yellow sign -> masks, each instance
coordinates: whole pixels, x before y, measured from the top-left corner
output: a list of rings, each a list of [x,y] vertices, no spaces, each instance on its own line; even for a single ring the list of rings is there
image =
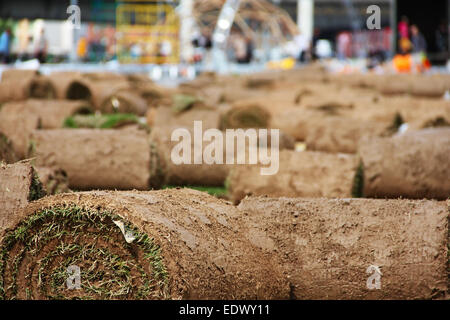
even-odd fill
[[[179,63],[179,18],[175,12],[174,6],[167,3],[144,0],[134,1],[121,1],[117,3],[116,12],[117,55],[120,63],[141,63],[164,64],[175,64]]]

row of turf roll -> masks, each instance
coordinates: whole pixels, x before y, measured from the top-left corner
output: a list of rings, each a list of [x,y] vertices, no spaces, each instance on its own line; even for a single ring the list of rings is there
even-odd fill
[[[443,299],[449,291],[448,257],[449,225],[449,203],[444,201],[422,200],[269,198],[265,197],[245,198],[238,207],[199,191],[178,188],[156,191],[99,191],[70,193],[46,197],[20,205],[7,215],[0,209],[3,222],[0,232],[0,298],[5,299]],[[69,268],[74,266],[79,270],[79,290],[68,288]],[[375,270],[379,271],[378,286],[373,288],[370,278]],[[0,193],[0,202],[5,195],[3,189]]]

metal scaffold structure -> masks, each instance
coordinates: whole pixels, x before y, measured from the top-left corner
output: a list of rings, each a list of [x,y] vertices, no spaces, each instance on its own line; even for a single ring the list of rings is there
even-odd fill
[[[254,39],[257,38],[257,35],[263,33],[270,34],[270,36],[275,43],[282,43],[292,38],[298,30],[297,25],[286,12],[279,7],[265,0],[241,0],[239,4],[239,8],[234,16],[233,27],[235,27],[247,37]],[[198,27],[203,30],[213,33],[215,29],[222,9],[227,0],[199,0],[194,2],[194,5],[192,13]]]

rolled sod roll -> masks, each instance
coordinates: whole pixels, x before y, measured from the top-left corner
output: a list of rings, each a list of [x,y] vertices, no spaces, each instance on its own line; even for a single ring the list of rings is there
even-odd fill
[[[130,84],[126,81],[119,80],[101,81],[92,81],[84,80],[88,88],[91,93],[91,103],[97,110],[101,111],[104,105],[110,103],[111,97],[119,91],[130,90]],[[117,101],[115,104],[117,105]]]
[[[154,83],[150,77],[147,74],[143,73],[131,73],[133,74],[128,74],[126,75],[126,79],[130,82],[134,84],[150,84]]]
[[[79,72],[53,72],[48,77],[50,81],[55,89],[56,93],[56,97],[59,99],[82,100],[90,101],[92,94],[89,88],[89,85],[86,80],[84,80]]]
[[[298,152],[285,150],[280,152],[279,159],[279,171],[273,175],[261,175],[260,166],[233,166],[227,179],[227,187],[229,195],[232,201],[237,203],[245,197],[251,195],[266,195],[274,197],[325,197],[329,198],[338,197],[352,197],[352,189],[358,165],[357,157],[352,155],[336,154],[317,152]]]
[[[10,164],[15,162],[18,161],[18,158],[14,151],[12,144],[10,140],[7,136],[0,132],[0,162],[3,162],[7,164]]]
[[[53,195],[63,193],[70,192],[68,185],[68,181],[67,174],[62,170],[53,168],[41,167],[34,167],[36,173],[39,179],[42,184],[44,190],[47,195]]]
[[[102,102],[100,107],[100,111],[107,113],[119,112],[120,113],[130,113],[135,114],[139,116],[145,116],[148,108],[146,100],[137,93],[129,90],[119,90],[106,97]]]
[[[223,149],[221,156],[221,160],[222,164],[217,163],[207,164],[204,158],[205,152],[208,152],[211,141],[202,143],[201,163],[194,164],[195,148],[195,133],[193,128],[185,128],[189,133],[191,138],[189,142],[185,144],[191,148],[190,159],[190,163],[186,163],[176,164],[172,158],[172,154],[177,146],[184,142],[184,137],[176,141],[171,141],[172,133],[181,127],[155,127],[151,129],[150,139],[155,146],[160,159],[161,169],[165,178],[165,184],[173,186],[209,186],[214,187],[219,186],[223,186],[231,168],[237,165],[238,154],[244,154],[246,163],[249,161],[250,148],[256,146],[250,146],[250,139],[246,138],[244,149],[238,149],[238,142],[235,138],[234,150],[226,148],[226,132],[221,132],[224,140],[222,145]],[[278,149],[293,149],[293,143],[291,138],[280,133]],[[267,156],[271,156],[270,151],[272,140],[272,136],[269,130],[267,137]],[[227,157],[231,157],[233,163],[227,165]],[[255,141],[258,146],[260,142],[258,136]],[[256,155],[258,155],[259,149],[255,149]],[[177,155],[184,153],[184,151],[180,151]]]
[[[29,138],[32,132],[40,127],[41,120],[39,116],[27,110],[26,104],[22,102],[11,102],[3,105],[0,109],[0,130],[11,140],[14,151],[19,159],[23,159],[26,157],[29,150]]]
[[[404,75],[393,75],[395,76],[384,77],[380,77],[376,82],[375,86],[380,93],[384,95],[402,95],[411,93],[412,80],[410,76]]]
[[[33,79],[30,88],[30,96],[31,98],[52,99],[56,97],[56,91],[51,82],[48,78],[47,76],[38,76],[34,78]]]
[[[330,117],[314,124],[309,127],[306,139],[306,143],[308,150],[324,151],[327,152],[356,153],[358,148],[358,143],[361,138],[368,137],[376,137],[389,134],[388,129],[390,124],[380,122],[368,121],[362,121],[348,118],[338,117]]]
[[[128,81],[127,77],[121,74],[112,72],[90,72],[86,73],[83,73],[82,76],[83,78],[93,82],[102,81]]]
[[[291,136],[298,141],[305,141],[308,135],[309,128],[324,120],[326,116],[322,113],[318,111],[308,110],[301,108],[293,108],[284,112],[277,114],[272,117],[271,126],[272,128],[279,129],[287,134]]]
[[[26,206],[29,201],[33,201],[45,196],[45,191],[35,171],[29,161],[23,161],[8,165],[0,162],[0,231],[11,226],[10,221],[17,210]]]
[[[65,119],[73,115],[91,113],[93,110],[89,103],[85,101],[63,100],[53,100],[31,99],[24,102],[26,112],[32,113],[38,115],[41,121],[41,129],[51,129],[62,128]]]
[[[0,81],[0,103],[13,101],[17,101],[24,100],[28,98],[54,98],[56,94],[53,87],[49,81],[45,77],[41,76],[35,77],[30,77],[22,79],[12,79],[5,81]]]
[[[0,294],[3,299],[244,299],[279,299],[288,297],[289,287],[272,258],[265,259],[260,249],[253,246],[244,236],[245,228],[237,228],[233,223],[240,213],[236,208],[204,193],[185,189],[144,192],[111,192],[101,191],[67,194],[49,197],[32,203],[15,215],[15,225],[2,233],[0,257]],[[67,279],[77,269],[80,275],[79,280]],[[79,290],[69,290],[68,282],[73,288],[78,285]]]
[[[26,78],[31,78],[35,77],[39,75],[39,73],[37,70],[25,69],[8,69],[1,72],[1,81],[17,80],[22,80]]]
[[[449,208],[445,202],[427,201],[359,199],[308,199],[288,198],[274,199],[257,197],[244,199],[238,207],[243,212],[241,224],[246,225],[248,229],[246,236],[253,244],[265,250],[267,255],[278,257],[279,267],[288,275],[291,289],[291,298],[298,299],[417,299],[444,298],[449,288],[448,252],[449,236],[448,226]]]
[[[168,89],[159,86],[153,83],[144,83],[146,82],[139,83],[135,83],[131,82],[131,85],[134,91],[138,93],[142,97],[146,100],[148,107],[157,107],[161,105],[170,105],[172,102]]]
[[[414,198],[447,199],[450,195],[450,128],[436,128],[410,132],[389,138],[381,138],[361,141],[359,152],[363,166],[364,186],[363,196],[368,197],[395,198],[399,197]]]
[[[410,91],[412,96],[417,96],[431,98],[442,98],[447,90],[450,89],[445,82],[439,80],[435,78],[431,78],[429,79],[425,77],[421,77],[419,78],[415,78],[411,85]]]
[[[204,129],[217,128],[219,127],[220,115],[219,111],[214,109],[214,108],[202,105],[197,105],[187,110],[179,112],[175,112],[172,108],[163,106],[150,109],[147,113],[147,124],[151,127],[183,127],[192,128],[195,121],[202,121],[202,125]]]
[[[162,175],[165,177],[164,184],[178,186],[223,186],[229,171],[229,166],[225,164],[208,164],[202,161],[202,164],[194,164],[194,134],[192,129],[189,130],[191,137],[191,164],[175,164],[171,158],[172,149],[180,142],[176,141],[171,141],[171,136],[173,131],[180,127],[156,127],[151,130],[150,139],[157,151],[161,166]],[[202,155],[204,150],[207,143],[203,143]],[[225,151],[224,158],[225,160]]]
[[[53,168],[60,168],[66,172],[69,180],[69,187],[76,190],[99,189],[132,189],[145,190],[158,185],[157,173],[159,168],[157,164],[157,158],[150,144],[147,133],[143,130],[73,129],[58,129],[54,130],[36,130],[31,137],[35,149],[31,156],[36,157],[36,166],[41,166]]]
[[[271,115],[264,107],[258,104],[252,103],[237,103],[227,111],[221,115],[220,124],[220,128],[223,130],[228,129],[251,128],[268,128],[270,124]]]

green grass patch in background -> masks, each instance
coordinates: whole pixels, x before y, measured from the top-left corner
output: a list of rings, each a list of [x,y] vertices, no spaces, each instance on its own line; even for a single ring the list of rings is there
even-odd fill
[[[206,192],[211,195],[217,197],[222,198],[226,196],[227,194],[227,189],[224,187],[216,187],[196,186],[170,186],[166,185],[161,189],[185,188],[188,188],[203,192]]]
[[[117,113],[113,114],[102,114],[80,115],[76,115],[66,118],[63,124],[63,127],[68,128],[94,128],[107,129],[116,128],[124,125],[131,124],[138,124],[142,125],[139,117],[133,114],[128,114]]]

